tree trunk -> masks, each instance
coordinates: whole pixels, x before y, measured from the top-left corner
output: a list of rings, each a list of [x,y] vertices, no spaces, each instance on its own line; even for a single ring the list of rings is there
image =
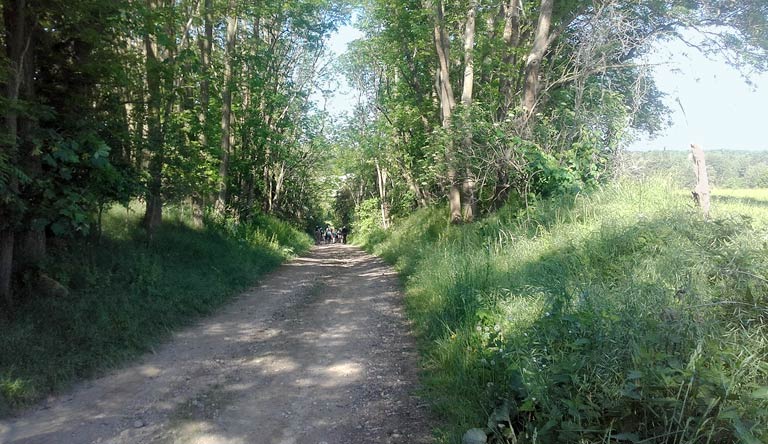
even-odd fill
[[[35,129],[37,125],[36,117],[24,116],[17,121],[18,165],[27,175],[33,179],[44,177],[41,155],[33,143]],[[34,208],[31,214],[24,218],[25,227],[21,232],[17,232],[15,239],[16,245],[14,261],[17,265],[21,264],[38,268],[46,256],[46,236],[43,228],[32,228],[30,220],[34,215]],[[29,21],[25,26],[28,30],[27,39],[21,61],[23,66],[19,73],[21,80],[21,86],[20,99],[30,103],[35,103],[35,82],[36,64],[34,47],[36,42],[32,31],[36,25],[34,17],[27,17]],[[24,188],[19,190],[24,195]],[[30,16],[35,13],[30,10]]]
[[[283,187],[285,178],[286,169],[285,160],[280,165],[280,170],[275,181],[274,196],[273,194],[272,203],[270,206],[270,210],[273,212],[280,209],[279,205],[281,196],[283,191]]]
[[[538,97],[538,93],[540,82],[539,76],[543,57],[549,45],[550,30],[554,0],[542,0],[532,49],[529,53],[526,61],[525,70],[525,79],[522,102],[521,104],[525,114],[526,123],[528,122],[534,113]]]
[[[272,190],[273,188],[270,168],[271,156],[271,151],[268,144],[265,147],[264,163],[262,171],[262,177],[264,185],[265,195],[262,204],[262,211],[266,213],[271,213],[272,197]]]
[[[46,256],[46,239],[45,232],[41,230],[35,230],[29,229],[16,234],[16,254],[14,260],[15,263],[23,268],[30,266],[37,269]]]
[[[210,98],[210,85],[209,70],[211,58],[213,36],[212,13],[212,7],[213,0],[205,0],[203,6],[204,32],[198,42],[200,48],[201,58],[201,71],[200,94],[201,111],[199,116],[202,130],[200,138],[203,149],[207,148],[207,137],[208,109]]]
[[[512,87],[511,70],[514,63],[514,58],[515,50],[520,42],[520,15],[519,0],[509,0],[504,6],[504,29],[502,37],[504,44],[504,54],[502,60],[502,68],[504,71],[501,75],[499,85],[500,104],[497,110],[497,121],[502,122],[506,119],[510,108],[514,101],[514,92]]]
[[[198,41],[201,56],[200,109],[199,116],[201,132],[199,136],[200,146],[203,151],[208,149],[209,116],[210,90],[210,77],[209,70],[211,58],[213,35],[213,21],[212,16],[213,0],[204,0],[202,14],[204,22],[204,30],[202,35]],[[198,189],[194,192],[192,197],[193,217],[193,225],[200,228],[204,225],[204,207],[203,190]]]
[[[27,8],[25,0],[6,0],[3,5],[3,16],[5,32],[5,50],[10,66],[5,94],[9,106],[4,113],[8,144],[3,148],[7,153],[9,165],[16,166],[18,159],[18,115],[15,106],[18,102],[23,77],[24,53],[29,50],[30,43],[27,24]],[[14,228],[11,224],[13,215],[7,214],[4,208],[2,224],[9,224],[0,231],[0,299],[6,304],[9,309],[13,307],[14,301],[11,282],[13,272],[15,233]],[[9,178],[9,191],[14,195],[18,194],[18,181],[15,174]]]
[[[696,178],[696,184],[694,189],[692,195],[697,205],[701,208],[705,218],[709,218],[710,204],[710,192],[704,152],[701,146],[695,144],[691,144],[692,155],[694,166],[694,170]]]
[[[16,168],[34,180],[42,175],[42,167],[41,158],[31,140],[36,120],[28,115],[18,115],[20,102],[35,103],[35,45],[34,30],[37,25],[35,11],[26,0],[9,0],[3,3],[3,16],[5,32],[4,42],[8,65],[8,74],[5,95],[8,107],[4,112],[7,134],[3,146],[9,166]],[[11,310],[15,302],[12,285],[12,277],[19,264],[37,264],[45,257],[45,233],[41,230],[27,228],[19,232],[14,224],[20,221],[29,226],[29,216],[16,209],[0,206],[0,300]],[[9,174],[7,189],[10,196],[16,197],[25,192],[20,187],[17,174]]]
[[[477,1],[472,0],[468,9],[464,37],[464,57],[465,61],[463,85],[461,101],[464,109],[462,148],[464,158],[468,158],[472,148],[472,127],[470,119],[471,108],[473,99],[474,69],[474,60],[473,56],[475,35],[475,25],[477,9]],[[475,181],[468,162],[467,162],[462,180],[462,206],[463,220],[468,223],[473,220],[476,210]]]
[[[456,104],[450,79],[449,39],[444,25],[444,6],[442,0],[437,0],[435,6],[434,39],[439,65],[436,82],[440,104],[442,125],[443,129],[449,134],[446,141],[445,154],[447,169],[446,173],[449,184],[449,191],[448,195],[450,219],[451,223],[460,223],[462,219],[461,209],[461,195],[457,176],[453,143],[450,133],[452,132],[451,124],[452,114]]]
[[[215,207],[217,213],[221,215],[225,212],[227,196],[227,182],[228,168],[231,145],[232,97],[233,81],[233,71],[234,55],[238,23],[237,13],[234,10],[234,2],[230,0],[227,21],[227,33],[226,50],[224,68],[224,85],[222,93],[221,142],[221,158],[219,171],[218,192]]]
[[[148,171],[150,177],[147,189],[146,208],[143,224],[151,238],[162,219],[162,198],[161,194],[164,144],[161,117],[161,65],[158,59],[158,46],[150,34],[144,35],[146,80],[148,95],[148,114],[147,118],[148,134],[148,141],[150,156]],[[147,0],[147,4],[150,11],[155,11],[157,7],[157,0]],[[154,18],[149,18],[148,30],[154,29]]]
[[[250,160],[251,164],[248,175],[246,181],[246,199],[247,217],[251,218],[254,212],[255,200],[256,199],[255,192],[256,173],[255,164],[255,160],[252,155]]]
[[[388,174],[386,168],[381,166],[378,160],[376,160],[375,164],[377,175],[377,187],[379,192],[381,216],[382,220],[382,228],[387,229],[390,225],[390,210],[388,200],[387,201],[386,185]]]
[[[14,300],[11,283],[12,279],[14,244],[15,232],[9,228],[0,231],[0,301],[4,303],[8,309],[12,309],[14,305]]]

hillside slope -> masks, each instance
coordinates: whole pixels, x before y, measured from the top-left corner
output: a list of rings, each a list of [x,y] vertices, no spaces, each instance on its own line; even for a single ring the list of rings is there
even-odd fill
[[[512,425],[519,442],[558,443],[595,442],[694,443],[768,442],[768,233],[764,207],[715,200],[715,219],[703,221],[684,193],[660,183],[618,184],[595,193],[539,203],[526,210],[507,208],[476,224],[448,228],[443,209],[424,210],[399,223],[391,232],[372,232],[362,243],[395,265],[406,276],[408,309],[420,332],[431,394],[437,409],[456,427],[445,431],[446,442],[457,442],[465,429],[488,426],[487,432],[503,432],[496,424]]]

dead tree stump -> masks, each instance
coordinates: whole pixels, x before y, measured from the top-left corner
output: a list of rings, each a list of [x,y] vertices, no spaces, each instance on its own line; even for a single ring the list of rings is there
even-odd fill
[[[705,218],[709,218],[710,202],[710,191],[704,153],[702,147],[696,144],[690,144],[691,149],[696,179],[696,184],[694,190],[692,191],[692,195],[697,206],[701,208]]]

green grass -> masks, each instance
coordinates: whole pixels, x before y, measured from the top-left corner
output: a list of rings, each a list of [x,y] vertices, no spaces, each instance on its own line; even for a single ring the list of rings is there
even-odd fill
[[[210,223],[206,229],[194,229],[184,223],[184,216],[171,211],[151,243],[138,227],[139,213],[116,207],[105,216],[103,237],[100,243],[80,241],[53,251],[46,272],[71,290],[66,297],[33,297],[28,294],[11,319],[0,320],[0,416],[66,387],[76,380],[89,377],[149,350],[176,329],[214,310],[240,291],[255,283],[259,276],[274,268],[291,255],[307,250],[311,245],[311,238],[274,218],[261,217],[251,224]]]
[[[618,183],[595,193],[537,203],[526,211],[508,207],[488,218],[468,226],[448,227],[444,209],[426,209],[401,222],[390,233],[374,232],[362,240],[365,246],[396,265],[406,278],[408,309],[421,337],[429,397],[448,425],[442,434],[444,442],[460,442],[460,435],[470,427],[485,427],[492,412],[509,417],[521,443],[598,443],[602,442],[683,443],[768,443],[768,250],[767,207],[758,203],[714,198],[711,221],[704,221],[685,195],[660,182]],[[765,202],[760,194],[748,197]]]

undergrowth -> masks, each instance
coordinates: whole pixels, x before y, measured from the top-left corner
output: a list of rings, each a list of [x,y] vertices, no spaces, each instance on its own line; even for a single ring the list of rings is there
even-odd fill
[[[714,218],[706,222],[682,194],[659,182],[616,184],[595,193],[534,203],[526,210],[508,207],[481,221],[463,226],[447,226],[444,208],[421,210],[388,232],[374,231],[358,241],[396,266],[406,279],[408,308],[420,336],[427,369],[426,386],[436,409],[450,426],[443,430],[443,442],[459,442],[463,431],[483,426],[496,442],[502,442],[503,426],[514,429],[518,443],[768,443],[768,238],[764,208],[739,206],[734,214],[715,198]]]
[[[209,221],[204,229],[193,229],[180,214],[171,212],[150,242],[139,226],[139,213],[119,206],[105,215],[103,235],[100,241],[80,240],[53,249],[43,271],[69,289],[68,295],[43,297],[33,294],[26,295],[10,318],[0,318],[0,417],[27,405],[82,378],[89,377],[149,350],[175,329],[211,312],[291,255],[307,250],[312,240],[305,234],[274,218],[261,215],[251,224]]]

